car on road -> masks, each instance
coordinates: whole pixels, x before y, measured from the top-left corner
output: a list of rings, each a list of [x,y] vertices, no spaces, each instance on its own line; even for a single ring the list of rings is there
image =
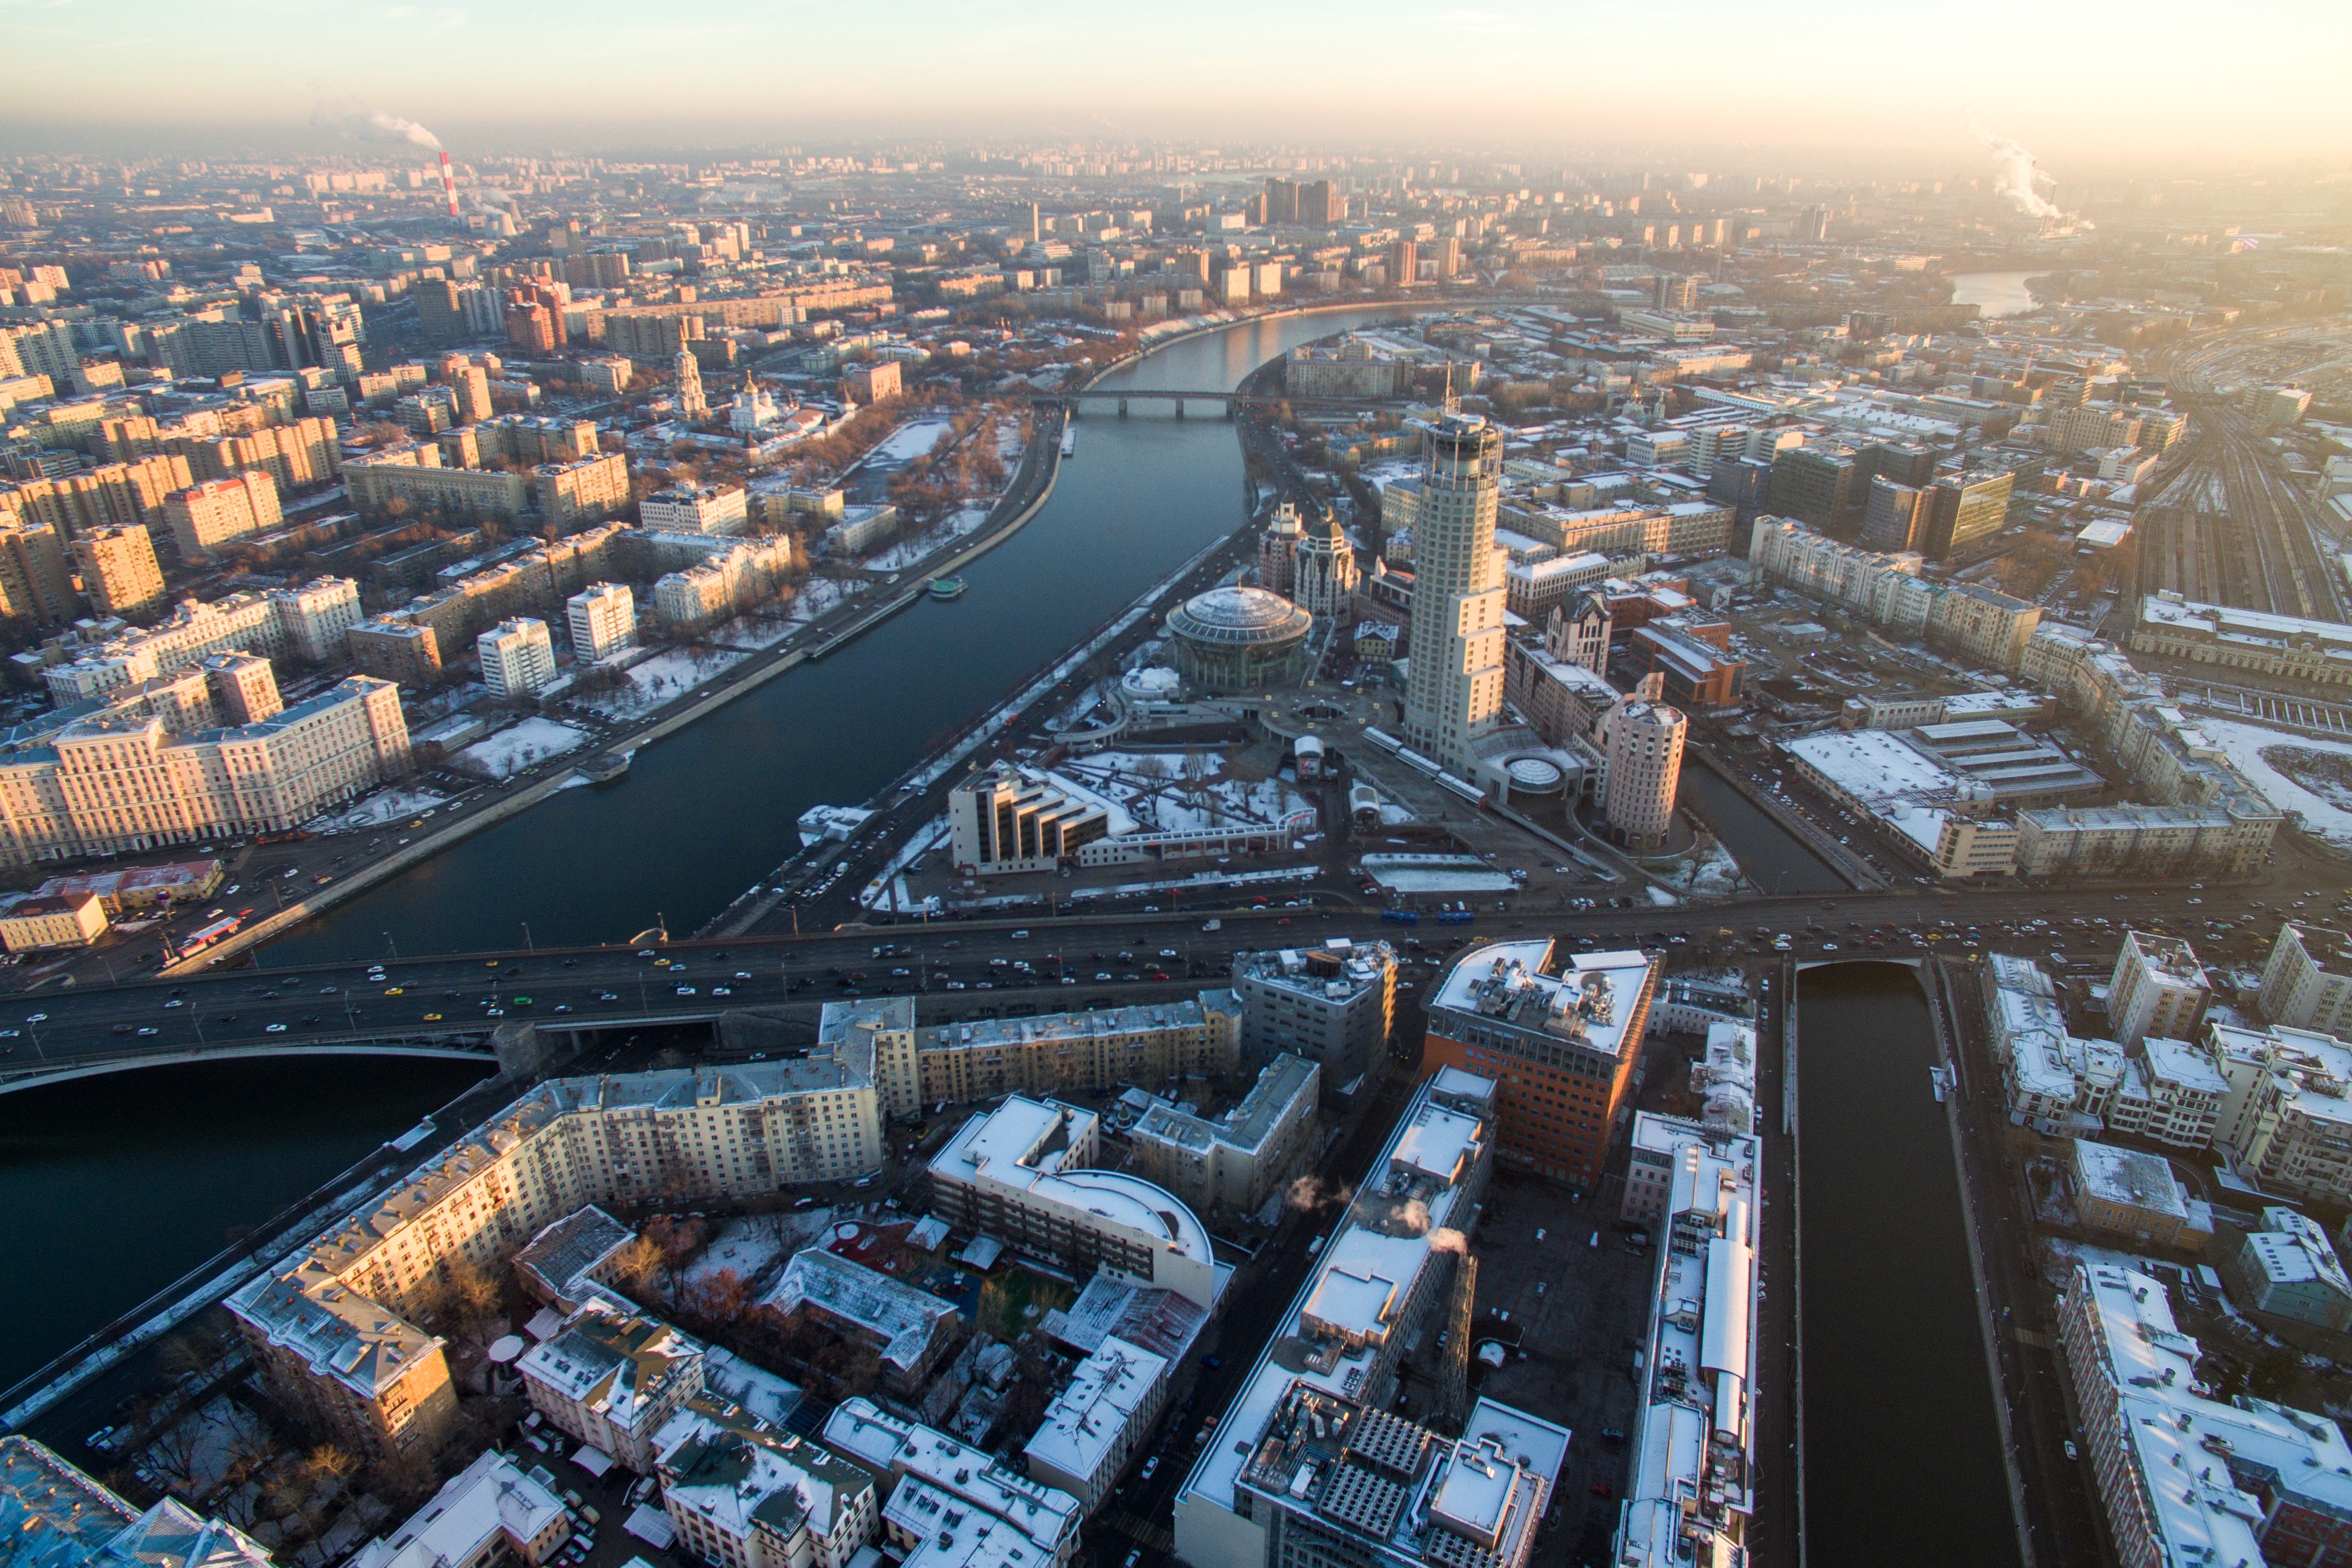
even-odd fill
[[[681,997],[694,996],[698,994],[697,988],[691,986],[680,985],[674,988],[675,994]]]
[[[143,1037],[152,1037],[160,1034],[160,1030],[152,1026],[140,1026],[136,1031],[137,1035]]]
[[[184,998],[173,998],[165,1001],[163,1005],[165,1009],[178,1009],[187,1006]]]
[[[424,1014],[422,1021],[430,1022],[438,1022],[443,1020],[443,1015],[437,1012]]]
[[[289,1026],[282,1022],[275,1022],[266,1026],[266,1032],[274,1033],[287,1032]]]
[[[1147,1458],[1142,1469],[1139,1473],[1139,1479],[1145,1481],[1150,1480],[1156,1474],[1160,1462],[1160,1456],[1154,1455]]]
[[[26,1021],[28,1025],[42,1022],[47,1020],[48,1015],[44,1011],[39,1011],[26,1016]]]

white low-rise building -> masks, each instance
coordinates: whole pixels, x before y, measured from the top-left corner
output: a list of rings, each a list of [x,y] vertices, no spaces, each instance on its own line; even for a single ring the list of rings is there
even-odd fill
[[[888,1414],[864,1397],[852,1397],[835,1409],[821,1432],[824,1444],[877,1477],[885,1497],[882,1530],[891,1550],[903,1554],[899,1568],[1067,1568],[1076,1552],[1085,1509],[1070,1493],[1013,1472],[990,1455],[927,1427]]]
[[[1664,1181],[1653,1214],[1664,1227],[1649,1307],[1646,1353],[1638,1379],[1633,1469],[1621,1513],[1616,1561],[1626,1568],[1677,1568],[1685,1563],[1727,1563],[1742,1553],[1755,1504],[1757,1343],[1761,1281],[1756,1258],[1762,1222],[1758,1195],[1761,1146],[1757,1136],[1722,1137],[1696,1124],[1644,1112],[1635,1115],[1635,1145],[1664,1154]]]
[[[571,1517],[561,1496],[496,1450],[483,1453],[464,1470],[443,1484],[436,1495],[390,1535],[373,1541],[351,1557],[348,1568],[488,1568],[510,1557],[534,1568],[550,1562],[572,1534]]]
[[[2208,986],[2203,969],[2189,944],[2177,938],[2126,930],[2111,976],[2108,1011],[2114,1039],[2129,1049],[2151,1035],[2183,1040],[2194,1038],[2207,1001]]]
[[[1087,1167],[1099,1154],[1099,1119],[1082,1108],[1013,1094],[994,1110],[968,1121],[928,1166],[933,1211],[954,1226],[1058,1262],[1083,1274],[1097,1267],[1143,1283],[1171,1289],[1204,1308],[1214,1305],[1222,1280],[1206,1229],[1188,1207],[1171,1194],[1135,1176]]]
[[[657,1436],[656,1472],[662,1483],[661,1505],[682,1542],[703,1561],[721,1568],[845,1568],[879,1533],[879,1490],[873,1473],[819,1445],[778,1429],[736,1405],[704,1395],[692,1399],[667,1422]]]
[[[563,1431],[640,1474],[653,1473],[656,1434],[685,1400],[702,1389],[704,1346],[665,1322],[595,1300],[572,1315],[556,1334],[528,1350],[517,1365],[531,1405]]]
[[[2247,1396],[2224,1404],[2197,1379],[2200,1345],[2179,1327],[2163,1281],[2118,1263],[2077,1262],[2060,1303],[2061,1345],[2080,1406],[2084,1457],[2102,1502],[2116,1557],[2129,1568],[2231,1568],[2320,1561],[2352,1513],[2352,1452],[2336,1424],[2324,1417]]]
[[[1041,1425],[1023,1448],[1029,1476],[1072,1494],[1089,1512],[1102,1500],[1157,1420],[1165,1401],[1171,1365],[1162,1356],[1112,1336],[1082,1362],[1049,1407]]]

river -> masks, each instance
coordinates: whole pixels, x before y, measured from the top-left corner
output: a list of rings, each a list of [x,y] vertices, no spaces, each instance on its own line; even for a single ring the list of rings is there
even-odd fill
[[[694,930],[797,849],[797,817],[814,803],[856,804],[888,784],[950,734],[1001,701],[1016,680],[1118,612],[1154,582],[1244,519],[1241,455],[1232,428],[1215,416],[1178,421],[1165,409],[1141,403],[1129,420],[1089,412],[1046,507],[1019,532],[961,571],[968,591],[954,602],[922,601],[824,660],[800,667],[636,754],[626,778],[604,788],[568,789],[331,911],[266,948],[261,962],[271,965],[520,946],[525,941],[564,945],[622,941],[661,920],[673,932]],[[1391,312],[1363,310],[1256,321],[1179,342],[1111,374],[1104,387],[1225,389],[1286,348]]]
[[[1851,884],[1728,781],[1704,765],[1687,762],[1680,773],[1677,805],[1704,822],[1759,890],[1768,894],[1806,894],[1846,891]]]
[[[297,930],[262,953],[267,964],[502,947],[538,943],[618,941],[664,917],[672,930],[693,930],[794,850],[797,817],[812,803],[862,801],[919,761],[935,744],[1003,699],[1016,679],[1062,651],[1244,517],[1241,455],[1231,425],[1139,404],[1134,418],[1088,414],[1050,501],[1026,527],[962,571],[970,590],[955,602],[923,601],[821,662],[802,666],[639,753],[626,779],[608,788],[568,789]],[[331,1062],[236,1064],[134,1073],[0,1098],[0,1213],[8,1216],[10,1290],[0,1291],[0,1386],[37,1366],[218,1249],[232,1228],[260,1219],[459,1092],[467,1070],[393,1058]],[[1106,387],[1223,389],[1288,347],[1395,312],[1378,308],[1256,321],[1179,342],[1111,375]]]
[[[1910,972],[1891,964],[1843,964],[1809,968],[1801,978],[1799,1084],[1805,1514],[1809,1568],[1859,1568],[1896,1558],[1917,1568],[2005,1568],[2019,1562],[1946,1111],[1932,1096],[1928,1070],[1936,1060],[1928,1007]]]
[[[2041,308],[2026,287],[2028,277],[2034,275],[2024,272],[1989,272],[1954,275],[1953,304],[1978,304],[1981,318],[1990,319],[2027,313]]]

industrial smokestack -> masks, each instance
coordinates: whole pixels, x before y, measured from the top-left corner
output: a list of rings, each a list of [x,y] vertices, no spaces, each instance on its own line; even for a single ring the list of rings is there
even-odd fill
[[[461,217],[449,154],[444,150],[439,152],[440,167],[447,202],[448,214],[453,221],[458,221]]]

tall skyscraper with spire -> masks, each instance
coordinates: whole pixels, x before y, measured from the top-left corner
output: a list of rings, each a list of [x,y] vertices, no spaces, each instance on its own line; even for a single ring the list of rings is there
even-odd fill
[[[708,416],[708,406],[697,361],[689,350],[681,349],[674,361],[676,382],[675,401],[681,417],[692,421],[698,421]]]
[[[1498,723],[1504,698],[1505,577],[1495,547],[1501,458],[1500,434],[1480,416],[1449,414],[1432,431],[1414,533],[1414,571],[1404,725],[1408,744],[1455,771],[1466,768],[1474,758],[1473,744]]]

